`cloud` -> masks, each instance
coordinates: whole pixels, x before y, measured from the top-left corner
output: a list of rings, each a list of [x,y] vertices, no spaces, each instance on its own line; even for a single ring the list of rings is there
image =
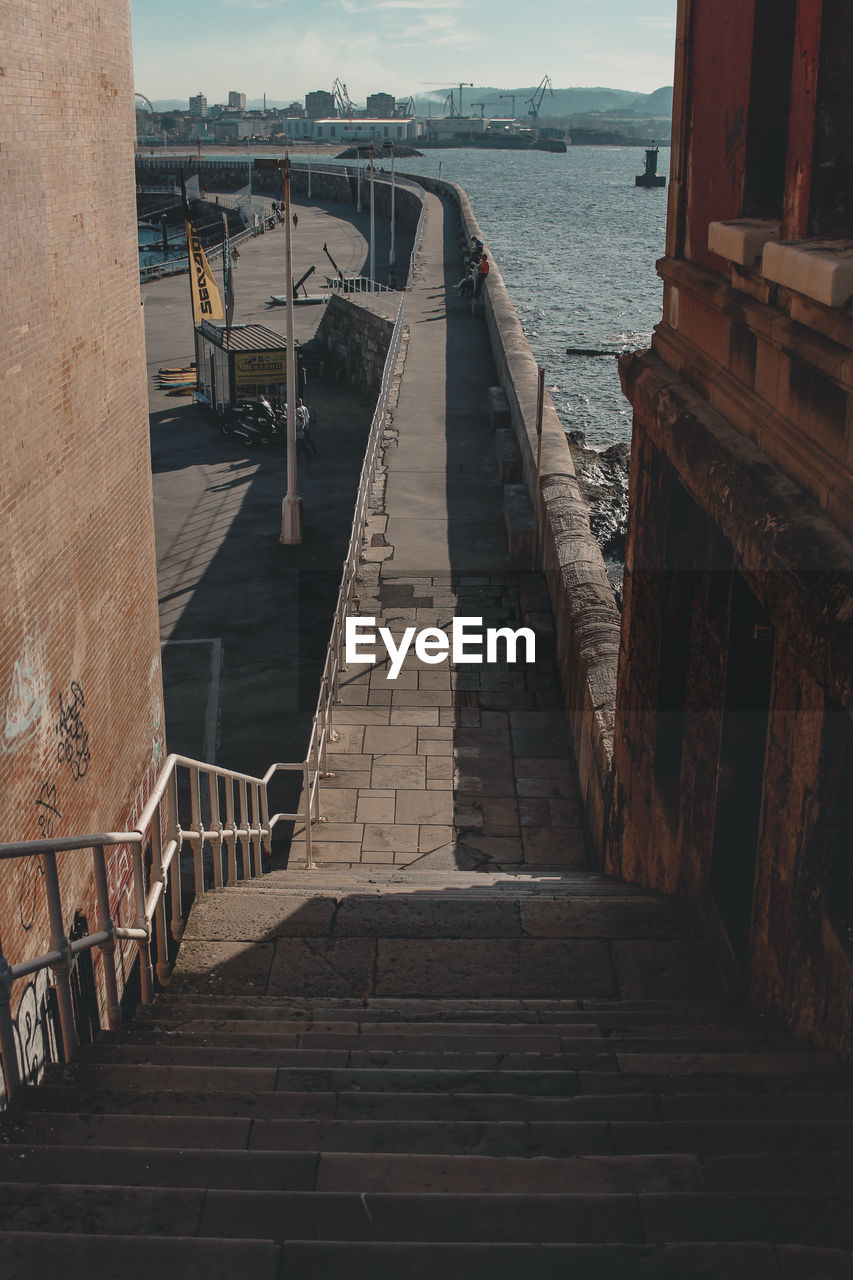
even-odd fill
[[[658,16],[637,17],[636,21],[638,25],[650,28],[654,30],[669,33],[674,33],[676,28],[676,22],[674,18]]]
[[[459,6],[457,0],[378,0],[372,7],[377,10],[437,10],[441,9],[458,10]]]

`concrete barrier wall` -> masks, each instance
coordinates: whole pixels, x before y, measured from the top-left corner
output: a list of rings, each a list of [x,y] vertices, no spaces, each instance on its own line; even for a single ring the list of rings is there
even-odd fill
[[[327,348],[334,368],[344,371],[347,383],[372,396],[378,396],[381,386],[385,362],[394,326],[393,321],[374,314],[367,308],[361,306],[349,296],[334,294],[329,300],[317,331],[317,339]]]
[[[555,623],[557,657],[565,706],[570,723],[588,832],[595,852],[602,863],[611,784],[620,617],[599,547],[590,530],[587,506],[581,494],[567,437],[547,390],[544,403],[539,492],[540,561],[547,581]],[[521,448],[526,484],[535,507],[537,454],[536,415],[538,380],[536,363],[500,273],[490,253],[490,271],[484,292],[484,314],[499,380],[508,397],[513,428]],[[484,240],[465,192],[454,184],[423,179],[423,186],[451,199],[459,213],[461,225],[460,244],[475,234]]]

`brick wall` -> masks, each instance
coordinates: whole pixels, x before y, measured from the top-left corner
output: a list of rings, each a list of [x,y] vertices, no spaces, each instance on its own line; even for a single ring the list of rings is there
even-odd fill
[[[135,130],[129,5],[126,0],[8,0],[4,6],[0,82],[5,127],[0,164],[0,259],[4,271],[0,379],[4,447],[0,502],[0,758],[0,841],[131,827],[164,752],[143,325],[137,265],[133,148]],[[48,939],[43,880],[35,866],[6,861],[0,870],[0,938],[12,962],[41,953]],[[87,856],[68,854],[60,866],[66,928],[79,908],[95,926]],[[114,909],[128,923],[127,868],[120,852],[111,858],[110,881]],[[42,988],[26,991],[26,1001],[41,1001]],[[25,1053],[36,1059],[43,1046],[30,1044]]]
[[[699,903],[719,944],[718,953],[735,981],[743,977],[756,1004],[782,1015],[796,1031],[853,1054],[853,960],[850,882],[849,772],[853,764],[850,542],[819,507],[661,359],[641,352],[621,360],[622,383],[635,411],[614,756],[614,783],[607,870],[628,880],[689,896]],[[750,625],[747,641],[765,645],[768,682],[763,696],[758,682],[732,696],[737,584],[754,601],[759,626]],[[749,712],[760,713],[760,737],[733,777],[726,725],[749,734]],[[744,861],[743,875],[714,876],[726,856],[727,806],[732,793],[739,797],[733,846]]]

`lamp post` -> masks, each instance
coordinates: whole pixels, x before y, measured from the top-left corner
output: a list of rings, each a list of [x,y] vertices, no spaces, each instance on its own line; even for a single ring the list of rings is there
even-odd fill
[[[395,159],[394,146],[392,141],[390,148],[391,152],[391,199],[390,232],[389,267],[395,266]]]
[[[282,519],[280,541],[283,545],[299,545],[302,541],[302,500],[298,493],[296,467],[296,418],[294,326],[290,194],[290,159],[288,153],[284,160],[283,179],[285,211],[286,301],[286,346],[287,420],[286,443],[287,491],[282,503]]]
[[[375,292],[375,213],[374,190],[374,148],[371,142],[369,157],[370,169],[370,184],[369,261],[370,281],[369,292]]]
[[[361,164],[360,149],[356,144],[357,189],[357,213],[362,213],[361,187]]]
[[[310,200],[312,197],[312,182],[311,159],[311,152],[309,146],[308,157],[308,186],[307,195]]]

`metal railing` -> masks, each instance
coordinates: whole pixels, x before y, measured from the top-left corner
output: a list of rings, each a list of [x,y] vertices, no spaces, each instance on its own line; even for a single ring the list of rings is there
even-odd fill
[[[365,276],[344,274],[343,280],[339,277],[327,277],[328,299],[335,293],[343,297],[347,297],[376,314],[382,315],[387,319],[395,319],[399,304],[400,296],[398,292]]]
[[[139,268],[140,281],[143,282],[167,276],[184,273],[188,270],[189,262],[187,255],[144,266]],[[228,238],[232,248],[262,233],[262,228],[258,226],[252,226]],[[208,261],[215,260],[222,255],[222,244],[205,247],[205,251]],[[152,249],[157,247],[153,244]]]
[[[403,302],[400,298],[384,367],[380,391],[370,429],[361,471],[349,545],[344,563],[339,590],[306,757],[306,765],[309,790],[307,811],[312,821],[321,821],[319,805],[320,785],[323,778],[331,776],[327,767],[328,744],[339,739],[334,727],[334,707],[339,701],[340,676],[346,669],[344,661],[345,619],[358,603],[358,585],[371,493],[403,331]],[[308,865],[313,866],[308,843],[306,850]]]
[[[170,940],[179,941],[184,931],[182,851],[186,845],[192,850],[194,894],[263,874],[263,853],[270,854],[271,833],[278,822],[304,820],[307,857],[311,863],[310,787],[307,761],[300,764],[274,763],[261,778],[171,754],[166,760],[134,830],[90,834],[83,836],[0,844],[0,862],[39,857],[44,871],[50,938],[47,952],[13,965],[0,949],[0,1052],[8,1097],[22,1084],[11,1006],[13,982],[49,968],[54,976],[64,1061],[69,1061],[78,1042],[73,1006],[71,979],[74,956],[98,948],[102,958],[105,1008],[108,1028],[115,1029],[121,1020],[115,952],[120,941],[135,942],[138,948],[141,998],[146,1005],[154,996],[154,971],[161,983],[167,983],[171,972]],[[96,931],[71,941],[64,926],[58,855],[85,855],[88,850],[92,859],[97,915]],[[109,894],[108,850],[130,849],[135,920],[131,928],[118,925],[113,917]],[[269,814],[268,785],[278,772],[301,773],[303,803],[300,812]]]

